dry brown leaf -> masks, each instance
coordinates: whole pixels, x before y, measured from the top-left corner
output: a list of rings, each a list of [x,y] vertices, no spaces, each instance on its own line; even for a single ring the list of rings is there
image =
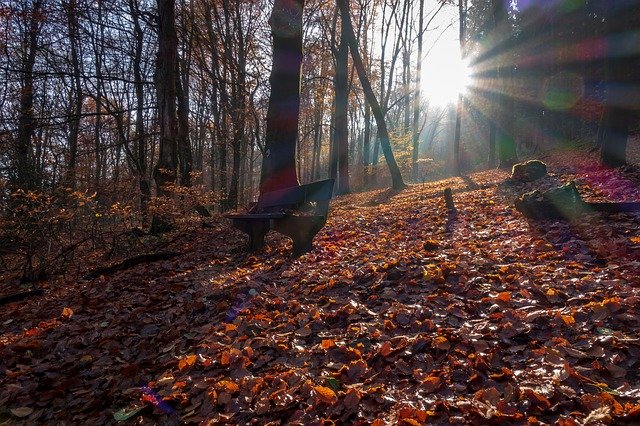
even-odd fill
[[[316,386],[313,388],[320,400],[323,402],[331,404],[335,403],[338,399],[336,393],[330,388],[322,386]]]
[[[183,371],[190,367],[194,366],[196,362],[198,356],[194,355],[189,355],[179,360],[178,367],[180,371]]]

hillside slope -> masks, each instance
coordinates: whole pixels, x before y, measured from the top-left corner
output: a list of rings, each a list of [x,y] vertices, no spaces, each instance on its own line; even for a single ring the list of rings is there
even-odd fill
[[[528,223],[513,207],[513,198],[525,191],[553,186],[577,177],[580,191],[588,200],[640,200],[636,171],[608,172],[591,165],[587,157],[567,157],[549,158],[551,176],[528,185],[504,185],[505,172],[493,171],[412,186],[403,192],[375,191],[334,199],[329,222],[316,239],[314,251],[298,259],[289,258],[290,243],[278,235],[268,235],[266,251],[247,255],[242,248],[242,236],[221,219],[175,243],[186,254],[170,260],[143,265],[91,280],[70,277],[41,297],[3,307],[0,320],[0,422],[32,422],[110,423],[131,418],[142,423],[196,423],[203,420],[232,424],[425,424],[552,423],[563,419],[565,425],[640,422],[640,321],[637,313],[640,300],[640,216],[587,214],[579,223],[554,222]],[[441,193],[445,187],[453,187],[457,214],[447,213]]]

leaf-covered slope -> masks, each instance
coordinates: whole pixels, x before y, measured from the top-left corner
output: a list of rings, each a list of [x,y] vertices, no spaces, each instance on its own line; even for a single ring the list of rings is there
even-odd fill
[[[511,205],[518,193],[574,178],[576,171],[550,167],[551,176],[536,184],[510,186],[501,184],[507,174],[486,171],[471,177],[413,186],[399,193],[377,191],[334,199],[330,220],[315,240],[316,250],[296,260],[287,256],[291,245],[278,235],[269,235],[264,253],[246,254],[242,249],[242,236],[223,223],[190,237],[181,249],[190,253],[175,259],[138,267],[90,281],[73,281],[39,299],[9,305],[0,315],[0,369],[0,418],[12,422],[116,422],[134,418],[148,423],[212,421],[233,424],[297,423],[428,424],[551,423],[561,420],[567,425],[593,422],[628,423],[640,421],[639,332],[640,235],[637,216],[586,215],[581,223],[545,222],[528,224]],[[593,168],[583,172],[580,189],[586,198],[640,199],[632,170],[621,177]],[[445,186],[453,187],[457,213],[448,215],[441,194]]]

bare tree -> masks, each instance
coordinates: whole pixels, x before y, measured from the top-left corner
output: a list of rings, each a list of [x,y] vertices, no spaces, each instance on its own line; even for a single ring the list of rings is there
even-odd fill
[[[392,181],[392,187],[397,190],[403,189],[406,186],[392,150],[383,111],[374,94],[363,64],[351,22],[349,11],[349,6],[347,0],[335,0],[341,12],[342,25],[346,26],[346,34],[355,68],[356,68],[360,82],[363,88],[367,101],[370,105],[378,128],[378,134],[383,152],[389,169]]]
[[[177,142],[176,83],[178,78],[176,70],[178,41],[175,25],[175,0],[157,0],[158,14],[158,48],[155,80],[157,96],[159,128],[160,132],[159,157],[153,172],[158,195],[167,195],[166,186],[176,182],[177,158]]]
[[[24,11],[26,18],[26,28],[23,35],[23,49],[20,67],[20,76],[21,84],[20,91],[18,129],[15,141],[13,174],[15,187],[22,189],[35,189],[38,185],[32,142],[36,124],[34,116],[34,68],[36,57],[39,47],[39,35],[42,24],[41,16],[43,0],[33,0],[28,9]]]

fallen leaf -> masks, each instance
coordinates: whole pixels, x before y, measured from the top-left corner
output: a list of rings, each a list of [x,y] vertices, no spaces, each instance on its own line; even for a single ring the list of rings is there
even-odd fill
[[[15,408],[10,410],[11,412],[14,416],[22,418],[27,417],[32,414],[34,410],[32,408],[28,407],[18,407],[20,408]]]
[[[333,390],[327,387],[321,386],[316,386],[313,388],[317,395],[320,399],[321,401],[332,404],[336,402],[338,398],[337,397],[337,396]]]
[[[125,421],[130,419],[135,416],[143,409],[144,409],[144,405],[140,407],[130,408],[125,408],[118,411],[113,414],[113,417],[115,421]]]
[[[195,365],[196,359],[197,361],[197,356],[195,355],[189,355],[179,360],[178,366],[180,371],[184,371],[186,369]]]
[[[443,336],[437,336],[437,337],[433,339],[433,346],[441,350],[445,350],[445,351],[450,349],[451,345],[450,341],[445,337]]]

